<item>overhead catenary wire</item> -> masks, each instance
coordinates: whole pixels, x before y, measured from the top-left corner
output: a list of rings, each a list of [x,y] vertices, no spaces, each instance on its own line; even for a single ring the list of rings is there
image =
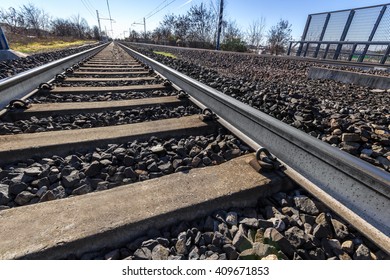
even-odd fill
[[[148,19],[152,17],[156,14],[158,13],[170,5],[174,2],[178,0],[173,0],[171,1],[167,4],[153,13],[147,16],[145,16],[145,19]],[[166,2],[165,0],[164,2]]]
[[[92,11],[93,10],[94,11],[95,9],[96,11],[96,9],[90,1],[91,0],[85,0],[87,4],[88,4]]]
[[[93,17],[95,17],[94,13],[92,11],[86,3],[85,0],[81,0],[82,3],[87,10],[91,15]]]
[[[149,16],[158,9],[165,3],[169,1],[170,0],[165,0],[162,2],[155,8],[146,15],[145,14],[145,18],[147,18]]]

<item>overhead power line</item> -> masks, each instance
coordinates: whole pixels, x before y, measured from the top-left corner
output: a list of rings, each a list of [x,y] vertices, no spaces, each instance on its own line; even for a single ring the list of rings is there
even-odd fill
[[[150,18],[164,9],[170,5],[174,2],[178,0],[173,0],[171,1],[167,4],[161,8],[151,14],[150,15],[150,12],[148,16],[145,16],[146,19],[149,19]],[[165,1],[162,3],[166,2],[168,1]]]
[[[87,2],[83,2],[86,0],[81,0],[82,3],[87,10],[91,15],[93,17],[95,17],[94,13],[93,13],[86,3]]]
[[[86,0],[86,2],[92,10],[96,10],[96,9],[90,1],[91,0]]]
[[[149,16],[154,12],[160,8],[163,4],[169,1],[170,0],[165,0],[162,2],[155,8],[146,15],[145,14],[145,18]]]

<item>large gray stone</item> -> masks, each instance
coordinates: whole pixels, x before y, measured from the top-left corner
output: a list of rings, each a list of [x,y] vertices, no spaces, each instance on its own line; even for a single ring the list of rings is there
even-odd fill
[[[166,154],[167,152],[165,148],[159,145],[157,146],[155,146],[151,148],[151,152],[160,156],[162,156]]]
[[[342,139],[340,139],[344,142],[360,142],[361,140],[360,135],[356,133],[343,133],[342,135]]]
[[[373,259],[371,257],[370,250],[363,244],[361,244],[356,250],[353,256],[353,259],[356,260],[369,260]]]
[[[273,223],[273,227],[280,232],[283,232],[285,230],[286,226],[283,220],[279,218],[272,218],[268,220]]]
[[[91,177],[95,176],[99,174],[102,166],[99,161],[93,161],[85,171],[85,175]]]
[[[247,249],[239,254],[239,258],[237,259],[242,260],[260,260],[259,256],[256,255],[253,248],[248,248],[250,249]]]
[[[349,231],[347,226],[341,222],[337,220],[333,219],[331,219],[331,222],[336,236],[340,239],[344,239],[349,235]]]
[[[186,240],[184,239],[179,239],[176,243],[175,247],[176,249],[177,254],[182,255],[184,255],[188,253],[186,245]]]
[[[313,230],[313,234],[316,238],[320,239],[325,238],[331,238],[333,237],[333,233],[331,223],[331,216],[325,213],[322,213],[317,216],[315,221],[317,225],[315,226]]]
[[[150,249],[142,247],[144,248],[137,249],[134,253],[134,260],[152,260],[152,253]]]
[[[238,217],[236,212],[229,212],[228,214],[227,212],[226,219],[226,223],[231,226],[236,225],[237,225],[238,221]]]
[[[61,199],[67,197],[66,192],[63,186],[59,186],[57,187],[52,190],[53,192],[53,193],[57,199]]]
[[[23,191],[17,195],[15,199],[15,201],[18,205],[22,206],[28,204],[35,196],[35,195],[27,191]]]
[[[243,218],[245,219],[241,219],[239,223],[244,225],[248,227],[258,229],[259,227],[259,223],[258,219],[254,218]]]
[[[341,245],[342,250],[343,250],[348,253],[351,254],[353,253],[354,247],[353,241],[349,240],[344,241]]]
[[[26,174],[28,176],[33,176],[31,177],[38,176],[42,171],[43,170],[39,167],[30,167],[24,170],[24,174]]]
[[[294,199],[295,206],[301,211],[307,214],[312,215],[318,215],[319,213],[319,211],[314,202],[309,198],[305,196],[295,196]]]
[[[234,246],[230,244],[225,244],[222,249],[223,249],[223,250],[226,254],[228,259],[231,260],[237,260],[237,259],[239,255]]]
[[[233,246],[235,247],[238,252],[242,252],[248,249],[251,249],[252,247],[252,242],[248,239],[242,226],[240,225],[238,232],[236,233],[232,242]]]
[[[134,181],[136,181],[138,177],[137,173],[131,168],[133,167],[129,167],[125,168],[124,172],[124,176],[127,178],[131,178]]]
[[[85,184],[73,190],[72,193],[74,195],[83,195],[88,193],[91,192],[91,187],[89,185]]]
[[[78,185],[80,181],[80,176],[79,171],[75,170],[73,171],[72,171],[70,175],[64,176],[62,178],[62,183],[65,188],[72,188]]]
[[[159,244],[155,246],[152,251],[152,259],[155,260],[168,260],[169,252],[169,250],[165,247]]]
[[[162,172],[166,174],[172,173],[174,170],[173,166],[172,166],[171,162],[167,162],[169,163],[163,163],[165,164],[158,165],[158,169]]]
[[[275,229],[273,228],[267,228],[264,233],[264,243],[270,244],[271,245],[279,249],[280,250],[291,259],[293,259],[295,251],[295,249],[285,237]]]
[[[309,236],[302,230],[295,226],[294,226],[285,231],[285,235],[287,239],[295,248],[299,248],[303,246],[305,243],[309,241]]]
[[[189,254],[188,259],[191,260],[198,260],[200,258],[199,251],[198,247],[194,247]]]
[[[256,255],[260,258],[261,258],[265,257],[271,254],[277,254],[278,252],[278,250],[274,247],[268,244],[258,243],[254,243],[253,246],[253,250]]]
[[[56,199],[55,193],[54,195],[53,191],[50,190],[48,191],[42,195],[42,196],[39,201],[40,202],[44,202],[54,200]]]
[[[8,191],[10,195],[15,195],[15,196],[22,192],[26,190],[28,186],[24,183],[22,182],[18,182],[20,183],[11,183],[11,184]]]

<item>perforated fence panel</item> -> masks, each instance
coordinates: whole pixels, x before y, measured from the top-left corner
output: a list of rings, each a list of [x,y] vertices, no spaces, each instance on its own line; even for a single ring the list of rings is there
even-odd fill
[[[321,14],[311,18],[310,24],[307,32],[306,39],[306,40],[313,41],[321,40],[320,37],[322,31],[324,26],[327,15],[328,14]]]
[[[356,10],[352,21],[346,36],[345,41],[368,41],[371,33],[374,27],[376,21],[382,8],[383,7],[375,7],[373,8]]]
[[[345,25],[348,19],[349,11],[345,12],[336,12],[331,14],[328,25],[326,29],[325,34],[323,40],[326,41],[335,41],[339,40],[343,32],[344,28],[343,28]]]
[[[371,62],[385,64],[390,64],[390,59],[388,59],[390,54],[390,3],[386,4],[368,7],[314,14],[309,15],[302,37],[302,41],[297,41],[291,42],[288,52],[288,55],[304,56],[327,59],[337,59],[361,62]]]
[[[386,10],[379,24],[377,31],[376,31],[374,36],[373,41],[390,41],[390,5],[388,5]]]

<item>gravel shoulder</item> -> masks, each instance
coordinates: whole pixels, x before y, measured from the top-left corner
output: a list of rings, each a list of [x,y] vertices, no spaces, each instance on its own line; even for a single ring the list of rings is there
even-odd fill
[[[154,50],[166,50],[166,47],[137,45],[132,47],[145,54],[177,70],[280,120],[340,149],[358,157],[382,169],[390,171],[390,111],[388,105],[390,101],[390,93],[355,85],[348,85],[333,81],[323,80],[307,80],[307,72],[311,66],[319,66],[314,63],[295,60],[284,59],[280,57],[270,57],[199,50],[188,50],[181,48],[168,48],[179,59],[173,59],[168,57],[155,54]],[[373,71],[362,71],[373,73],[387,75],[385,72]]]

